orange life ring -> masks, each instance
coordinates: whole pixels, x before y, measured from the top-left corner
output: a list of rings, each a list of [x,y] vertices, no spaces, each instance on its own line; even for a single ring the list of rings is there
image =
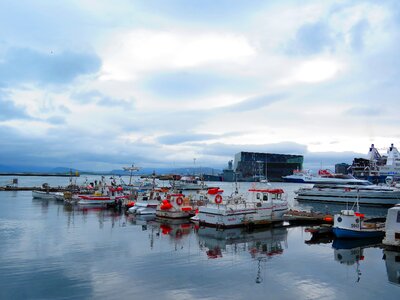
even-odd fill
[[[218,195],[215,196],[215,203],[218,204],[222,203],[222,196],[218,194]]]
[[[182,205],[183,203],[183,198],[182,197],[178,197],[176,200],[176,202],[178,205]]]

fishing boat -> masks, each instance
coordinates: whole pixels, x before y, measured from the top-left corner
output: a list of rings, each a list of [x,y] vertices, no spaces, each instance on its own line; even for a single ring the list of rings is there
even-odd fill
[[[63,201],[64,199],[64,193],[60,192],[55,192],[43,191],[35,190],[33,191],[32,192],[32,197],[35,199],[52,200]]]
[[[393,246],[399,248],[400,248],[400,205],[396,205],[396,206],[389,209],[387,215],[386,220],[385,237],[383,240],[383,244],[389,246]]]
[[[334,235],[338,238],[362,238],[383,237],[384,233],[384,223],[366,222],[364,214],[359,212],[359,204],[358,197],[355,203],[356,207],[356,211],[349,209],[343,210],[338,214],[334,214],[334,223],[332,229]]]
[[[116,187],[112,186],[103,186],[93,194],[87,195],[80,194],[74,195],[72,200],[78,204],[83,205],[101,205],[114,204],[122,201],[126,199],[129,199],[129,195],[124,193],[124,189],[120,186]]]
[[[198,208],[198,222],[201,224],[223,228],[247,226],[253,226],[268,225],[277,222],[283,222],[283,216],[288,210],[288,204],[286,200],[283,196],[284,192],[282,189],[249,189],[250,195],[249,199],[239,194],[234,194],[228,197],[224,197],[218,193],[211,198],[210,202],[206,205]]]
[[[170,182],[172,188],[179,191],[184,190],[205,190],[209,187],[206,184],[197,177],[191,176],[183,176],[178,180],[174,180]]]
[[[316,184],[311,188],[300,188],[299,190],[295,191],[296,195],[295,199],[300,202],[318,202],[341,203],[355,202],[358,197],[359,204],[364,204],[378,206],[393,206],[400,202],[400,189],[395,187],[374,185],[370,183],[359,185],[349,184]]]
[[[180,193],[170,194],[163,200],[158,205],[156,209],[156,216],[162,218],[169,218],[174,219],[185,218],[189,218],[194,215],[195,211],[193,207],[190,202],[190,199],[184,195]]]
[[[128,212],[133,214],[144,215],[155,215],[157,206],[160,204],[162,198],[161,195],[162,191],[160,190],[153,190],[155,191],[147,192],[142,192],[137,194],[135,198],[136,198],[136,201],[134,205],[128,209]]]

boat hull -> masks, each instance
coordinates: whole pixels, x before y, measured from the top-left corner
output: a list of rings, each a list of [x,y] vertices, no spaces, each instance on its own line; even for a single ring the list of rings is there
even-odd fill
[[[283,177],[281,178],[285,181],[283,182],[298,183],[315,183],[313,182],[305,182],[305,180],[304,179],[296,178],[287,178]]]
[[[32,197],[36,199],[51,200],[56,200],[63,201],[64,197],[63,193],[58,192],[54,192],[36,191],[32,191]]]
[[[296,200],[300,202],[321,202],[340,203],[344,203],[348,202],[351,203],[357,201],[357,191],[351,191],[348,192],[344,191],[335,191],[313,188],[315,189],[300,189],[297,193]],[[374,205],[379,206],[393,206],[399,203],[400,195],[400,191],[388,192],[373,191],[369,192],[359,192],[359,198],[358,200],[360,204]]]
[[[287,207],[283,207],[280,209],[272,209],[272,207],[253,208],[247,207],[229,207],[214,205],[213,206],[209,205],[208,207],[199,207],[198,221],[201,225],[205,225],[215,227],[228,228],[252,226],[268,226],[274,223],[283,222],[283,215],[288,211]]]
[[[195,214],[193,212],[185,211],[180,211],[160,210],[156,210],[156,216],[162,218],[176,219],[189,218]]]
[[[353,230],[335,227],[332,230],[334,234],[337,238],[345,238],[343,239],[350,238],[368,238],[379,237],[383,237],[385,233],[381,230]]]

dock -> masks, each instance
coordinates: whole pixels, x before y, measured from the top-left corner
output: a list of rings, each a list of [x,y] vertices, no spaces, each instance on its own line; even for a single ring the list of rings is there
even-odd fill
[[[7,172],[2,172],[1,171],[0,176],[31,176],[50,177],[77,177],[81,176],[77,172],[71,173],[45,173],[27,172],[20,172],[22,173],[17,172],[13,172],[5,173]]]
[[[44,188],[40,186],[28,187],[7,186],[6,186],[2,187],[0,187],[0,191],[32,191],[37,190],[41,191],[58,192],[64,192],[69,190],[68,188],[64,187],[52,187]]]
[[[329,214],[327,214],[316,212],[311,212],[295,210],[290,210],[283,216],[284,220],[292,224],[308,224],[312,223],[323,224],[332,224],[333,222],[333,216]]]

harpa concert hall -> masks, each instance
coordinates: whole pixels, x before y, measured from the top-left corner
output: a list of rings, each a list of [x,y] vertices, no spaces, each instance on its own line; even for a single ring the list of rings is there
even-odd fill
[[[234,162],[234,171],[236,174],[238,181],[259,181],[265,179],[272,181],[282,181],[282,176],[293,174],[293,170],[301,170],[304,159],[302,155],[292,155],[269,153],[245,152],[240,152],[235,155]]]

